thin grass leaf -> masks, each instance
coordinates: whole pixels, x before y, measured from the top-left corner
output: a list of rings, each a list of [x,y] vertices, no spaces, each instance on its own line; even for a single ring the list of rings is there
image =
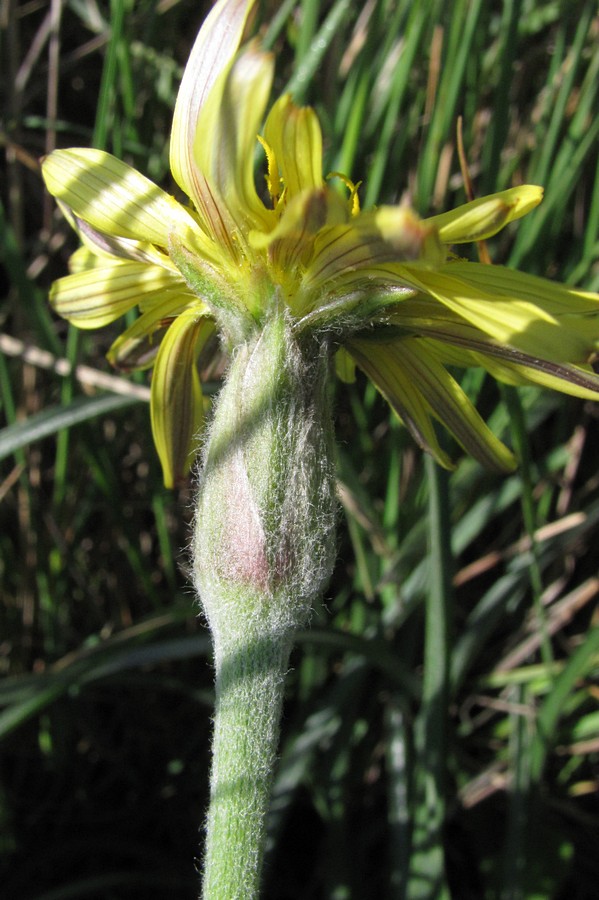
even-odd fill
[[[297,102],[301,101],[310,82],[323,59],[335,35],[345,20],[351,7],[351,0],[336,0],[316,35],[301,58],[293,75],[286,84],[284,91],[290,93]],[[314,3],[307,3],[308,7],[313,7]]]
[[[44,438],[56,434],[62,430],[87,421],[96,417],[105,415],[140,402],[138,398],[115,395],[102,395],[95,397],[77,397],[66,406],[48,407],[39,413],[22,422],[18,422],[0,431],[0,459],[4,459],[16,451]]]
[[[449,665],[449,638],[452,598],[451,580],[452,562],[450,539],[449,493],[446,474],[431,459],[427,459],[427,470],[430,495],[430,583],[426,606],[423,686],[422,691],[422,705],[415,724],[414,791],[412,849],[409,867],[409,878],[406,893],[410,899],[437,897],[441,899],[450,897],[446,879],[443,827],[445,816],[445,799],[448,683]]]
[[[589,630],[580,646],[573,652],[566,666],[555,682],[538,713],[536,732],[531,749],[531,782],[538,785],[549,752],[554,741],[557,727],[564,710],[564,703],[571,694],[578,681],[587,677],[596,669],[599,646],[599,627],[594,627]]]

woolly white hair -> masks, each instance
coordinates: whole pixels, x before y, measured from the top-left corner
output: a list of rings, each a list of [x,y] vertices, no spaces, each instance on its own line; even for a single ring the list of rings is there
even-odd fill
[[[255,340],[239,347],[233,357],[225,383],[218,398],[205,449],[200,474],[194,544],[194,580],[213,635],[217,658],[222,645],[243,635],[281,637],[304,623],[330,578],[335,555],[335,502],[332,422],[326,387],[329,358],[326,342],[313,339],[309,347],[299,348],[285,315],[274,316]]]

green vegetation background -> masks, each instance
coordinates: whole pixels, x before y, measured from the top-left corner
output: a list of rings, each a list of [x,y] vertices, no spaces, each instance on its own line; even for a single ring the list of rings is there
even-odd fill
[[[0,428],[0,889],[6,900],[116,900],[196,897],[199,835],[206,799],[212,696],[210,643],[189,589],[186,570],[193,488],[165,492],[152,444],[146,401],[96,386],[113,332],[77,333],[52,316],[45,301],[51,280],[63,274],[75,240],[43,190],[37,159],[55,146],[89,145],[110,149],[167,187],[169,125],[180,74],[207,4],[182,0],[29,0],[0,4]],[[275,899],[595,898],[599,881],[599,623],[597,618],[599,513],[598,406],[539,391],[499,388],[477,371],[463,381],[496,432],[514,447],[522,463],[516,475],[500,478],[461,458],[448,478],[424,460],[381,401],[362,381],[336,389],[341,517],[338,562],[324,609],[317,609],[293,656],[271,818],[264,897]],[[493,260],[597,290],[599,286],[598,70],[599,22],[596,3],[583,0],[366,0],[270,0],[259,7],[267,42],[278,52],[277,87],[317,106],[325,134],[327,166],[360,180],[363,205],[409,197],[421,214],[439,211],[465,199],[456,152],[456,120],[463,116],[464,143],[477,196],[526,181],[545,185],[545,204],[490,246]]]

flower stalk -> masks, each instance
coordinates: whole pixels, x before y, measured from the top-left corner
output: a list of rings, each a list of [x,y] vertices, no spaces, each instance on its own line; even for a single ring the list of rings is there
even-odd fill
[[[213,636],[216,672],[216,705],[210,809],[208,813],[203,895],[206,900],[250,899],[257,896],[264,842],[264,825],[279,734],[284,678],[296,629],[304,624],[329,579],[335,555],[335,502],[332,451],[332,426],[326,387],[329,353],[325,342],[305,348],[296,342],[287,313],[278,310],[236,353],[216,405],[201,471],[194,536],[194,575],[196,587]]]
[[[258,894],[268,796],[277,746],[284,677],[296,629],[304,625],[329,579],[335,554],[335,509],[332,426],[327,391],[331,357],[341,380],[354,381],[357,368],[370,379],[422,448],[447,470],[455,464],[436,431],[439,425],[453,435],[458,445],[484,465],[509,472],[517,461],[486,424],[454,375],[457,368],[482,367],[502,383],[539,385],[585,399],[599,399],[599,296],[501,267],[466,261],[460,245],[486,240],[542,202],[542,187],[522,184],[424,220],[404,204],[361,210],[357,185],[343,173],[325,174],[322,134],[316,113],[283,94],[267,111],[276,62],[256,38],[244,44],[256,0],[216,0],[196,39],[178,94],[170,140],[171,172],[186,199],[183,204],[112,154],[87,148],[54,151],[43,162],[44,179],[82,242],[70,259],[70,274],[55,282],[50,297],[54,311],[80,328],[105,327],[137,307],[139,314],[112,343],[108,359],[123,371],[152,368],[151,425],[167,488],[183,484],[194,462],[200,434],[209,420],[202,382],[229,365],[204,441],[193,543],[194,582],[214,640],[217,696],[210,812],[207,819],[204,900],[250,900]],[[255,150],[261,145],[263,179],[255,180]]]
[[[217,669],[210,803],[206,826],[202,897],[206,900],[249,900],[258,896],[264,844],[264,828],[279,737],[285,674],[293,635],[270,637],[251,634],[236,648],[230,647],[221,659]]]

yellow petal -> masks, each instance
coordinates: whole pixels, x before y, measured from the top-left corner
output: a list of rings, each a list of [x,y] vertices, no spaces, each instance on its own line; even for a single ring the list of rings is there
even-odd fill
[[[115,262],[110,264],[69,275],[54,282],[50,292],[51,305],[59,315],[81,328],[90,329],[102,327],[118,318],[141,301],[181,287],[182,278],[164,269],[137,262]]]
[[[149,367],[153,364],[161,339],[175,317],[192,304],[198,309],[198,301],[192,294],[176,291],[151,300],[148,309],[114,341],[106,355],[112,365],[125,371]],[[200,311],[204,311],[200,305]]]
[[[271,88],[274,64],[271,55],[261,52],[254,42],[245,48],[230,66],[226,68],[214,84],[199,114],[194,144],[192,150],[195,164],[193,168],[194,188],[202,215],[214,237],[235,255],[236,244],[243,241],[248,228],[272,227],[274,213],[265,208],[256,191],[254,176],[254,160],[258,129],[261,124]]]
[[[561,285],[500,267],[473,263],[448,263],[435,270],[417,269],[407,264],[402,267],[404,280],[417,289],[432,296],[499,343],[508,344],[524,353],[558,363],[568,362],[585,363],[599,336],[599,298],[595,295],[571,290]]]
[[[367,279],[371,281],[379,279],[389,282],[400,282],[402,275],[402,268],[387,268],[388,264],[412,261],[420,262],[425,266],[439,264],[446,256],[438,241],[436,230],[424,224],[410,208],[403,206],[383,207],[373,212],[361,213],[347,223],[323,228],[316,238],[313,257],[304,278],[304,288],[316,294],[333,287],[338,290],[363,282]]]
[[[210,185],[205,182],[211,175],[197,166],[196,150],[201,142],[208,144],[208,154],[218,153],[217,141],[219,137],[215,132],[199,128],[199,121],[217,81],[230,65],[239,46],[248,17],[255,0],[219,0],[205,19],[192,49],[182,80],[176,102],[171,133],[170,152],[171,169],[177,183],[191,198],[211,233],[215,234],[214,225],[218,225],[218,205],[210,195]],[[217,229],[217,237],[223,238]]]
[[[438,356],[447,364],[461,367],[482,366],[498,379],[513,384],[531,383],[586,399],[599,400],[599,376],[594,373],[590,365],[573,365],[566,360],[557,362],[527,353],[508,344],[498,342],[450,310],[429,298],[406,298],[387,308],[382,319],[385,330],[404,336],[409,333],[423,335],[431,339]],[[581,315],[577,323],[578,329],[587,330],[589,357],[593,357],[593,329],[589,329],[589,319]],[[577,318],[569,317],[561,320],[565,332]],[[578,295],[581,302],[592,302],[593,295]]]
[[[265,123],[264,137],[276,160],[288,196],[292,197],[306,190],[313,190],[323,187],[322,156],[322,136],[318,119],[314,111],[308,107],[297,107],[288,95],[283,95],[273,106]]]
[[[198,117],[216,80],[231,62],[239,46],[249,14],[256,0],[219,0],[207,16],[199,32],[186,65],[176,102],[173,118],[170,147],[170,159],[171,169],[178,184],[195,202],[193,191],[193,149],[196,138]]]
[[[67,206],[79,217],[96,229],[109,235],[147,242],[166,248],[169,231],[176,230],[181,234],[198,230],[192,218],[179,203],[134,169],[104,151],[76,148],[55,151],[43,161],[42,168],[44,179],[50,193]]]
[[[106,265],[109,261],[114,262],[114,256],[107,254],[97,254],[91,251],[88,246],[82,245],[70,256],[68,264],[69,271],[73,274],[88,270],[94,268],[100,268]]]
[[[276,226],[269,231],[252,230],[249,234],[250,247],[261,250],[267,249],[269,263],[275,273],[274,277],[281,286],[282,293],[293,314],[299,316],[303,313],[306,296],[305,287],[305,271],[313,254],[315,238],[326,223],[336,221],[348,217],[345,203],[337,194],[329,190],[324,188],[316,190],[307,190],[290,198],[286,203]]]
[[[512,454],[491,432],[458,384],[438,360],[432,343],[420,338],[407,338],[400,341],[381,343],[377,341],[352,341],[349,348],[358,363],[374,381],[376,385],[404,421],[407,409],[409,417],[406,423],[418,441],[445,467],[451,466],[448,456],[440,448],[430,419],[431,415],[444,425],[466,451],[485,466],[502,470],[512,470],[515,464]]]
[[[204,343],[212,336],[215,327],[213,322],[194,308],[190,308],[179,315],[173,322],[163,338],[156,358],[151,387],[151,417],[154,440],[162,464],[165,487],[172,487],[181,481],[189,470],[197,449],[196,440],[204,418],[202,392],[196,365],[197,357]]]
[[[583,399],[599,401],[599,377],[593,372],[592,368],[565,364],[556,364],[514,352],[507,348],[496,348],[493,354],[488,347],[486,353],[478,355],[478,362],[495,377],[510,384],[521,384],[532,383],[548,389],[555,390]]]
[[[151,243],[119,237],[102,232],[92,227],[89,223],[74,215],[72,211],[63,204],[59,205],[82,242],[83,248],[87,248],[91,254],[95,254],[100,258],[130,260],[147,263],[163,267],[175,272],[176,268],[167,255]]]
[[[246,231],[252,221],[269,223],[273,217],[266,211],[256,192],[254,172],[254,161],[258,130],[262,124],[271,89],[274,70],[274,59],[271,54],[261,52],[253,42],[240,55],[232,67],[224,88],[219,116],[219,133],[213,148],[214,156],[213,169],[217,174],[215,180],[239,224],[244,224]],[[204,144],[196,138],[196,158],[200,166],[202,158],[200,154]],[[241,217],[236,214],[237,210],[241,210]]]
[[[583,399],[599,401],[599,377],[590,366],[579,366],[566,363],[556,363],[526,354],[507,345],[499,345],[491,340],[480,340],[469,342],[455,342],[456,349],[453,353],[446,343],[439,350],[439,354],[446,363],[463,367],[481,365],[496,379],[513,385],[535,384],[548,389],[555,390]]]
[[[362,369],[406,426],[419,446],[428,451],[442,467],[450,469],[454,467],[451,460],[439,444],[428,409],[411,374],[402,367],[400,356],[388,345],[367,341],[354,340],[347,343],[347,349],[358,365]]]
[[[533,185],[524,185],[475,200],[442,214],[426,219],[425,223],[437,229],[441,240],[445,243],[453,244],[483,240],[490,238],[509,223],[527,214],[541,202],[543,195],[543,188]]]
[[[599,338],[599,294],[593,292],[577,290],[544,278],[527,274],[501,266],[490,266],[477,263],[457,262],[448,264],[445,270],[453,273],[479,290],[492,290],[494,295],[509,299],[518,298],[535,305],[550,315],[557,318],[575,316],[583,316],[594,335],[595,339]]]
[[[382,206],[370,215],[366,214],[358,219],[358,225],[361,220],[366,223],[371,216],[377,234],[382,240],[393,252],[393,259],[402,260],[412,260],[423,259],[428,264],[437,264],[443,262],[446,257],[446,252],[439,244],[437,229],[425,220],[421,220],[412,209],[404,205],[397,206]]]

